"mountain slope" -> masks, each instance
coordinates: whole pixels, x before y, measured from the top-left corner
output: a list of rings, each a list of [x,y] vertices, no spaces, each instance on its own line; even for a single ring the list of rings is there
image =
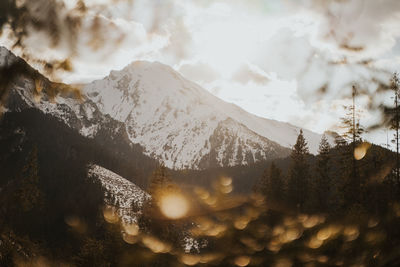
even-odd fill
[[[248,164],[256,161],[284,157],[289,154],[289,149],[295,142],[300,128],[284,123],[255,116],[232,104],[225,102],[211,94],[199,86],[187,80],[170,67],[157,62],[147,62],[139,61],[131,64],[120,71],[113,71],[104,79],[95,81],[84,87],[83,92],[85,96],[96,104],[102,113],[106,114],[117,120],[125,123],[128,135],[131,141],[142,145],[145,149],[145,153],[162,161],[170,168],[206,168],[212,166],[232,166],[240,164]],[[305,130],[305,135],[309,143],[311,152],[316,153],[321,135]],[[231,140],[234,134],[237,140]]]
[[[99,180],[106,193],[105,203],[113,207],[117,207],[119,216],[124,223],[138,223],[139,217],[141,216],[144,203],[151,200],[151,196],[133,183],[118,175],[117,174],[98,165],[90,164],[88,167],[88,174],[91,179]]]
[[[25,75],[13,80],[12,89],[8,93],[7,101],[4,107],[6,111],[20,111],[26,108],[36,108],[55,117],[84,136],[94,138],[101,132],[107,132],[111,139],[118,138],[127,145],[140,144],[145,154],[162,162],[168,167],[178,169],[188,168],[195,169],[203,169],[211,167],[244,165],[263,160],[269,160],[289,156],[291,146],[295,143],[300,128],[289,124],[257,117],[232,104],[222,101],[199,86],[187,80],[168,66],[155,62],[135,62],[120,71],[112,71],[109,76],[86,85],[82,90],[78,91],[67,85],[54,83],[40,75],[21,59],[2,48],[0,52],[0,67],[16,60],[36,75]],[[311,152],[315,153],[321,136],[306,130],[305,135],[309,143]]]

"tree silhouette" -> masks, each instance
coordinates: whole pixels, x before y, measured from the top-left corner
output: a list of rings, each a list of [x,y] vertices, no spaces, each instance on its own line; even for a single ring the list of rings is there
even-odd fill
[[[316,173],[316,177],[313,184],[313,189],[315,197],[315,204],[320,211],[325,211],[329,208],[331,191],[332,185],[330,177],[330,153],[331,147],[324,133],[321,139],[319,146],[316,168],[315,173]]]
[[[399,78],[397,73],[394,73],[391,79],[391,82],[390,87],[393,92],[394,96],[394,108],[391,112],[390,125],[390,129],[395,131],[394,138],[392,139],[392,143],[394,143],[396,147],[396,158],[395,175],[397,184],[400,186],[400,168],[399,147],[399,143],[400,135],[399,137],[400,120],[400,116],[399,95],[400,94],[399,87],[399,82],[400,84]]]
[[[290,202],[295,205],[300,209],[303,209],[307,200],[309,191],[309,167],[306,156],[309,154],[308,146],[301,129],[296,142],[292,150],[291,157],[291,161],[292,161],[289,175],[288,186],[288,197]]]
[[[352,143],[354,147],[356,143],[362,140],[361,136],[365,131],[364,127],[360,123],[360,110],[357,109],[355,99],[356,101],[357,91],[356,86],[352,86],[352,104],[348,106],[343,106],[346,112],[345,116],[341,118],[341,128],[344,129],[344,133],[342,133],[342,137],[348,142],[346,143]]]
[[[265,196],[267,200],[272,201],[281,202],[284,198],[284,182],[282,178],[282,173],[280,169],[276,166],[274,162],[272,162],[268,169],[265,169],[263,174],[259,185],[258,186],[257,190]]]
[[[361,136],[365,131],[363,127],[360,123],[360,111],[356,107],[356,101],[357,91],[356,86],[353,85],[352,90],[352,104],[349,106],[345,106],[345,110],[347,111],[346,116],[341,118],[342,127],[345,131],[342,135],[350,145],[350,147],[346,148],[343,155],[344,159],[344,164],[347,170],[343,170],[343,173],[347,173],[349,169],[351,170],[350,175],[345,175],[343,190],[345,197],[349,203],[354,203],[360,201],[361,195],[361,178],[358,172],[357,160],[354,155],[355,150],[358,143],[359,143],[363,140]],[[347,164],[351,160],[351,168]]]

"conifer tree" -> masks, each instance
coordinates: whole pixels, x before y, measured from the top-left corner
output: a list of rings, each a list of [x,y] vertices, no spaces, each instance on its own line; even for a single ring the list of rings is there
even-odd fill
[[[360,123],[360,111],[356,109],[355,99],[357,95],[357,91],[355,86],[353,86],[352,89],[352,104],[349,106],[344,106],[345,112],[346,110],[346,114],[345,116],[341,118],[341,128],[345,130],[345,131],[342,135],[342,136],[345,140],[347,143],[351,143],[354,147],[357,142],[361,141],[361,136],[364,132],[365,130],[361,124]]]
[[[396,178],[396,182],[400,187],[400,167],[399,148],[399,144],[400,138],[399,134],[400,122],[400,117],[399,94],[400,94],[399,85],[400,81],[397,73],[394,73],[391,79],[390,88],[393,92],[394,94],[394,108],[391,112],[390,129],[395,131],[394,138],[392,139],[392,143],[394,143],[396,148],[396,162],[395,171],[394,173]]]
[[[344,200],[349,204],[353,204],[361,200],[361,188],[362,184],[361,182],[361,178],[358,172],[357,160],[354,156],[354,152],[356,148],[357,143],[362,141],[361,135],[365,131],[360,122],[360,116],[359,112],[356,108],[355,100],[357,93],[356,87],[354,85],[352,88],[352,104],[349,106],[344,106],[347,112],[345,117],[341,118],[342,123],[342,127],[345,131],[342,135],[349,144],[350,142],[350,146],[346,148],[341,156],[343,158],[342,163],[343,169],[341,170],[343,177],[342,189],[344,196]]]
[[[325,211],[329,208],[331,191],[332,183],[331,185],[329,162],[330,164],[330,151],[331,147],[324,133],[321,139],[319,146],[317,162],[316,167],[316,178],[313,185],[313,190],[315,197],[315,204],[321,211]]]
[[[335,147],[340,148],[338,147],[342,147],[346,145],[347,145],[347,143],[346,139],[342,136],[338,134],[334,137]]]
[[[288,198],[291,203],[295,205],[300,209],[304,208],[309,192],[309,167],[307,161],[307,155],[309,152],[307,143],[303,135],[303,131],[300,130],[297,141],[292,150],[291,157],[292,162],[289,175],[288,186]]]
[[[278,202],[283,200],[284,194],[284,182],[283,182],[281,170],[276,166],[274,162],[272,162],[269,168],[265,170],[264,171],[261,181],[260,186],[261,187],[259,191],[264,195],[265,195],[266,199],[272,201],[276,201]]]

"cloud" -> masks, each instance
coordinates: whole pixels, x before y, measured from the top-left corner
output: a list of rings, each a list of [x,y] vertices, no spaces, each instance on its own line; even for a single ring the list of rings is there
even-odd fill
[[[159,34],[149,34],[141,23],[123,18],[108,18],[100,15],[100,23],[105,26],[102,29],[102,35],[105,40],[101,41],[96,49],[91,46],[92,38],[90,34],[90,28],[93,18],[88,17],[83,25],[84,30],[78,41],[78,55],[73,58],[74,71],[71,73],[65,73],[63,77],[64,81],[69,82],[88,82],[96,78],[101,78],[105,76],[112,70],[121,69],[135,60],[153,60],[157,57],[157,53],[167,45],[168,41],[166,36]]]
[[[163,55],[164,61],[171,65],[177,64],[181,61],[193,56],[193,51],[191,50],[192,36],[191,32],[185,24],[184,19],[179,18],[167,24],[164,29],[167,35],[168,43],[160,52]]]
[[[134,0],[130,6],[124,1],[119,1],[101,12],[103,22],[113,25],[115,31],[105,31],[104,35],[110,39],[117,39],[117,33],[123,33],[125,37],[118,46],[108,44],[93,53],[83,46],[90,37],[82,36],[80,56],[75,63],[76,71],[67,81],[88,80],[106,75],[111,69],[119,69],[135,60],[159,61],[172,66],[190,80],[197,82],[214,94],[228,101],[233,102],[258,115],[303,125],[313,130],[321,131],[337,120],[339,114],[332,103],[336,105],[349,95],[351,86],[356,82],[371,98],[378,87],[374,80],[383,81],[387,78],[386,70],[392,71],[400,68],[400,1],[396,0],[328,0],[289,0],[285,1],[245,0],[188,1],[172,0]]]
[[[218,80],[208,85],[209,91],[226,101],[233,103],[256,115],[282,121],[288,121],[292,118],[293,114],[306,114],[308,107],[304,105],[304,103],[297,95],[296,82],[292,81],[290,82],[282,80],[272,74],[268,75],[269,79],[268,83],[264,84],[258,84],[253,82],[249,83],[245,86],[240,83],[227,80]]]
[[[249,82],[253,82],[261,85],[266,83],[270,80],[269,79],[266,74],[259,70],[246,64],[244,64],[233,74],[232,79],[232,80],[240,83],[244,85],[248,84]]]
[[[189,62],[181,64],[178,69],[180,73],[190,80],[200,83],[208,83],[212,82],[216,80],[220,77],[219,73],[210,65],[206,63],[202,62],[188,63]]]
[[[313,45],[322,49],[328,49],[332,53],[337,53],[355,57],[356,59],[365,58],[374,58],[391,49],[396,43],[395,38],[400,35],[399,24],[400,6],[400,2],[396,0],[368,1],[365,0],[339,1],[303,0],[305,1],[290,2],[307,13],[312,12],[318,21],[318,30],[315,35],[313,40]]]
[[[352,86],[356,86],[359,94],[374,97],[380,85],[386,83],[390,78],[391,73],[378,68],[373,64],[330,62],[323,58],[318,57],[314,57],[310,62],[304,72],[297,78],[299,90],[299,96],[309,103],[323,98],[328,100],[341,99],[351,96]]]
[[[275,72],[283,79],[289,80],[297,78],[306,68],[308,63],[314,52],[313,48],[311,47],[307,36],[297,36],[294,30],[286,28],[282,28],[266,39],[259,43],[256,49],[259,52],[251,58],[251,62],[266,72]]]

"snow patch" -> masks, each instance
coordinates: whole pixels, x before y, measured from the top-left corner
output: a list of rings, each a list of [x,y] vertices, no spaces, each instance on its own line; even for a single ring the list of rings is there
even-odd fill
[[[88,166],[88,173],[89,177],[99,180],[103,188],[106,190],[107,194],[105,197],[106,204],[117,207],[119,216],[124,223],[138,223],[138,220],[142,213],[143,204],[151,199],[150,195],[131,182],[111,171],[98,165],[93,164]]]

